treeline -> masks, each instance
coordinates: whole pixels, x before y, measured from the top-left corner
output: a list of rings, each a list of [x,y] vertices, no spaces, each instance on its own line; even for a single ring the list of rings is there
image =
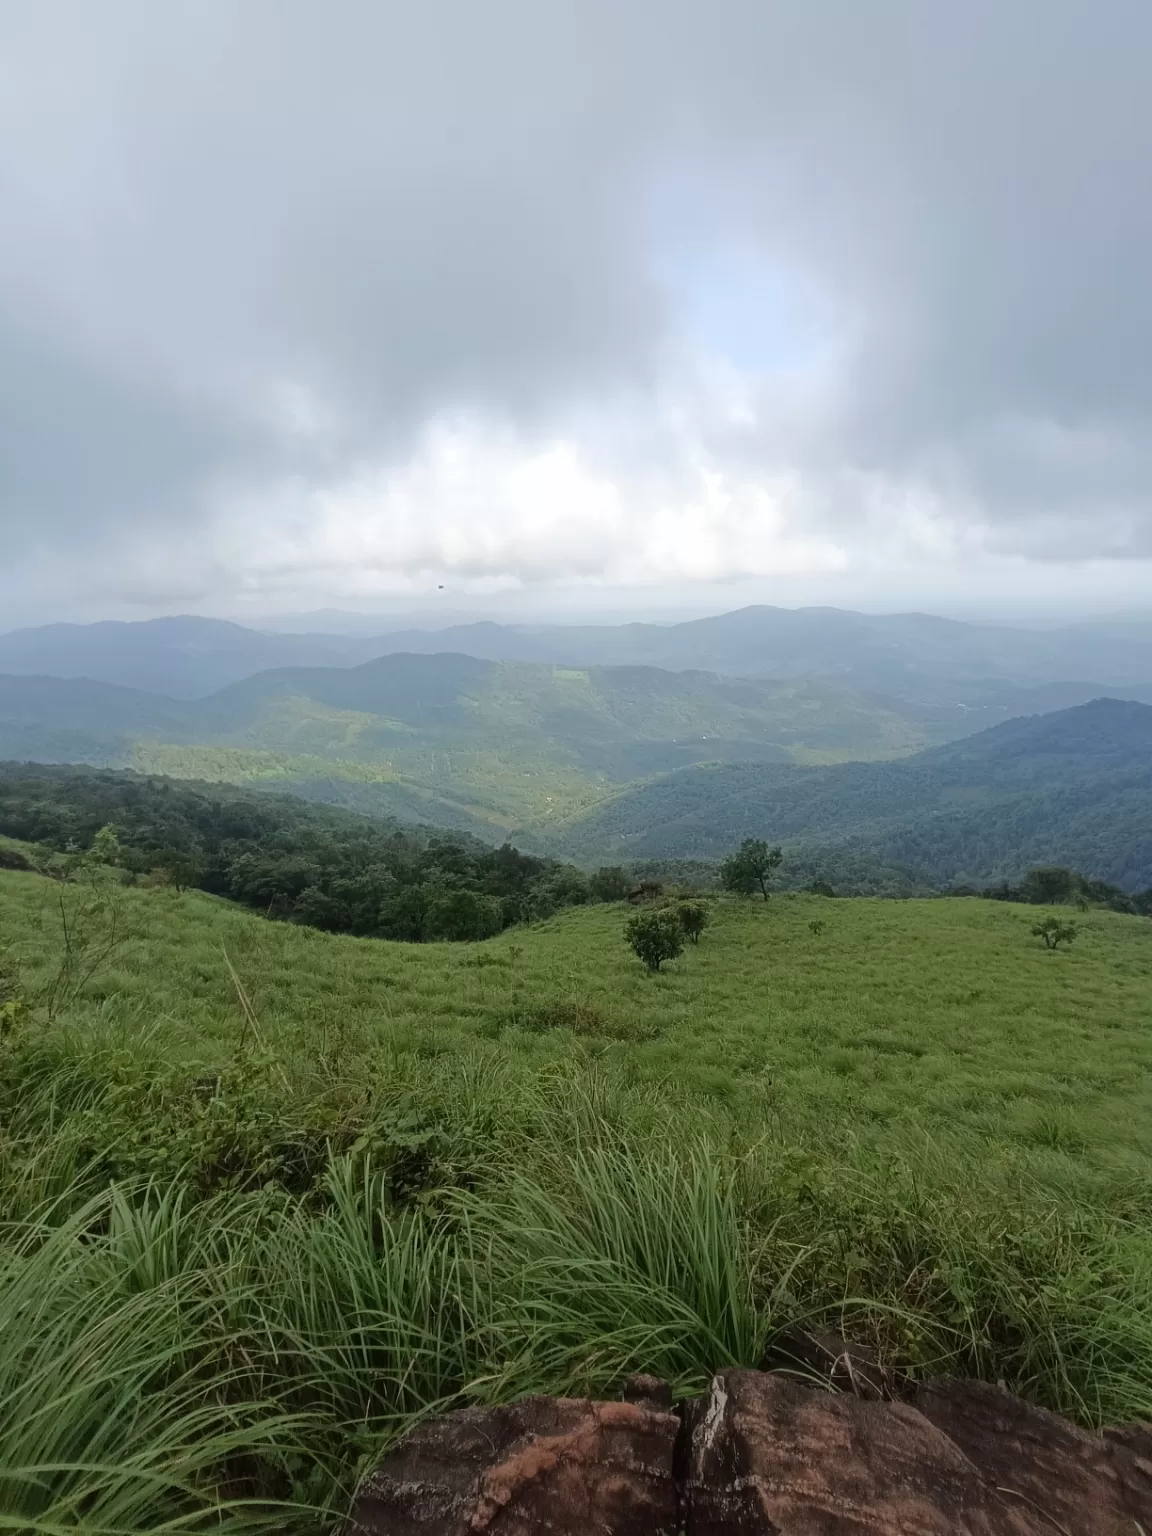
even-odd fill
[[[1134,915],[1152,916],[1152,888],[1135,895],[1107,882],[1089,877],[1064,866],[1034,867],[1017,885],[1005,881],[977,893],[988,899],[1037,905],[1060,905],[1097,906]],[[978,894],[970,889],[960,887],[949,894]]]
[[[101,828],[111,825],[119,842],[118,859],[129,879],[196,888],[232,899],[271,917],[341,933],[412,941],[485,939],[514,924],[544,918],[564,907],[594,900],[618,900],[628,891],[624,873],[609,868],[592,877],[561,861],[527,855],[509,845],[494,849],[466,835],[365,817],[299,800],[118,772],[73,767],[0,764],[0,832],[56,853],[88,848]]]

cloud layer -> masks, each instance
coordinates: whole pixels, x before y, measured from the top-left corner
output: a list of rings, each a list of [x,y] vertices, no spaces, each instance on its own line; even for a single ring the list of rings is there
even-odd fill
[[[572,585],[669,588],[779,574],[858,576],[862,600],[883,570],[1024,568],[1152,559],[1152,196],[1145,185],[1152,152],[1152,12],[1137,0],[1021,0],[944,8],[897,0],[699,0],[376,4],[369,0],[39,2],[5,7],[0,37],[0,521],[5,550],[0,599],[11,614],[368,600],[379,594]]]

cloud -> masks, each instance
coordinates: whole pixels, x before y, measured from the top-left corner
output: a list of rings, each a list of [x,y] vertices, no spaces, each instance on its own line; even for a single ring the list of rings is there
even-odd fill
[[[218,2],[41,0],[0,20],[0,522],[6,553],[0,601],[46,612],[82,603],[209,606],[297,592],[327,598],[422,590],[444,572],[462,586],[689,584],[800,571],[857,575],[864,595],[885,566],[916,572],[952,563],[1138,561],[1152,553],[1152,312],[1144,293],[1152,258],[1152,105],[1144,85],[1152,15],[1138,0],[977,0],[962,9],[851,0],[582,0],[581,5],[440,0],[404,9],[359,0]]]

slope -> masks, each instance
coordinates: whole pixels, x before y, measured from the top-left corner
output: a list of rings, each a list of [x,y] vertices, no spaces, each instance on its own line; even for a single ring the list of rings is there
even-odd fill
[[[972,712],[908,705],[815,682],[749,682],[698,672],[674,674],[652,668],[582,668],[482,661],[462,655],[394,655],[351,668],[278,669],[257,674],[202,700],[180,701],[80,680],[13,678],[0,680],[0,757],[127,766],[185,777],[271,783],[353,806],[468,827],[542,825],[591,805],[627,783],[702,760],[813,762],[892,758],[973,728]]]
[[[1015,877],[1033,863],[1062,862],[1130,889],[1152,887],[1152,708],[1139,703],[1103,699],[1069,710],[1011,722],[898,762],[807,769],[743,764],[699,766],[632,789],[566,825],[556,845],[587,857],[716,857],[746,836],[770,836],[828,861],[898,865],[933,883]]]

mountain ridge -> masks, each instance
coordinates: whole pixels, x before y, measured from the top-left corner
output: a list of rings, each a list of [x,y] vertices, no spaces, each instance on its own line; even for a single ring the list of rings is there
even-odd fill
[[[754,605],[727,613],[667,624],[639,621],[623,625],[506,625],[487,618],[440,628],[386,629],[376,635],[262,631],[228,621],[183,615],[144,621],[104,621],[89,625],[58,624],[0,634],[0,673],[81,677],[187,698],[202,697],[259,672],[290,666],[356,666],[385,655],[458,653],[489,661],[581,666],[650,665],[669,671],[704,670],[724,676],[787,679],[808,676],[923,703],[986,701],[998,688],[1061,683],[1110,688],[1152,684],[1152,624],[1088,623],[1047,630],[976,624],[917,612],[873,615],[837,608],[788,608]]]
[[[987,882],[1019,876],[1030,863],[1065,863],[1131,890],[1152,886],[1152,707],[1139,702],[1103,698],[1064,711],[1007,721],[980,733],[890,763],[853,763],[804,769],[784,765],[712,764],[683,769],[628,789],[555,831],[555,848],[583,848],[588,857],[632,859],[716,858],[747,836],[768,836],[820,863],[896,866],[938,882]]]

